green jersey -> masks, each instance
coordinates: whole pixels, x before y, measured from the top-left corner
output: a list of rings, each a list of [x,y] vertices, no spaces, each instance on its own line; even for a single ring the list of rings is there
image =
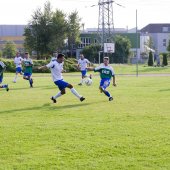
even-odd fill
[[[24,59],[23,64],[24,62],[24,66],[25,68],[24,73],[28,73],[32,74],[32,70],[33,62],[29,57],[28,59]]]
[[[103,64],[99,65],[101,66],[95,68],[94,71],[95,72],[99,72],[100,74],[101,79],[111,79],[112,76],[114,76],[114,71],[112,67],[110,66],[106,66]]]

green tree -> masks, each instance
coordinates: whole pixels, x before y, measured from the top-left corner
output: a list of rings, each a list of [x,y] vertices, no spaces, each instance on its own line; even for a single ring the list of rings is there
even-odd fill
[[[130,40],[126,37],[120,36],[121,35],[116,35],[115,40],[115,53],[113,53],[113,62],[116,63],[126,63],[128,62],[128,58],[130,53],[131,44]]]
[[[25,30],[24,37],[25,35],[25,48],[29,50],[30,52],[32,51],[36,51],[37,55],[37,59],[39,59],[45,55],[49,53],[50,49],[49,48],[49,44],[51,40],[50,38],[52,37],[51,25],[52,15],[52,10],[50,2],[48,2],[44,4],[44,9],[42,12],[40,8],[39,8],[33,13],[32,18]]]
[[[167,51],[170,52],[170,38],[169,40],[167,48]]]
[[[2,56],[2,51],[0,49],[0,59]]]
[[[39,8],[33,13],[32,18],[26,29],[24,34],[25,36],[25,48],[29,50],[30,52],[35,51],[37,54],[37,59],[40,59],[51,54],[54,51],[61,51],[64,47],[64,40],[66,39],[67,31],[68,31],[67,26],[67,22],[65,14],[61,11],[57,10],[53,13],[52,8],[50,2],[48,2],[44,4],[44,8],[43,11]]]
[[[51,39],[50,43],[49,44],[49,49],[52,51],[61,51],[63,50],[65,45],[65,41],[67,37],[67,33],[68,29],[67,28],[67,24],[66,15],[61,11],[60,10],[56,10],[53,14],[52,21],[53,25],[52,23],[52,35],[50,39]]]
[[[151,51],[149,52],[148,65],[149,66],[153,66],[153,62],[154,64],[153,59],[153,55]]]
[[[162,56],[163,54],[162,66],[167,66],[168,64],[167,57],[167,53],[163,53]]]
[[[80,42],[80,29],[81,25],[80,23],[81,19],[79,18],[78,13],[79,12],[75,11],[71,13],[68,17],[68,48],[72,57],[73,53],[73,49],[75,49]]]
[[[3,50],[3,56],[6,56],[8,58],[14,57],[16,53],[17,50],[16,45],[15,43],[11,41],[7,41]]]
[[[99,50],[100,52],[101,46],[100,45],[92,44],[90,45],[85,47],[82,52],[86,58],[90,60],[91,62],[95,62],[93,61],[98,62]]]

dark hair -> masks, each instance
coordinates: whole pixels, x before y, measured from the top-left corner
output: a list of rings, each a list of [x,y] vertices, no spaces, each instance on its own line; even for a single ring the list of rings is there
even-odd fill
[[[28,52],[25,52],[25,54],[28,54]]]
[[[57,58],[61,58],[65,56],[64,54],[60,53],[59,53],[57,57]]]
[[[109,60],[109,57],[105,57],[103,58]]]

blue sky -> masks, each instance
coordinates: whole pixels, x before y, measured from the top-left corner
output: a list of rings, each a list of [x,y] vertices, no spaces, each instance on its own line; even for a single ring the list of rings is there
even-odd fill
[[[136,23],[135,14],[137,8],[138,14],[138,28],[141,28],[150,23],[170,23],[169,10],[170,4],[170,0],[117,0],[114,1],[125,6],[125,8],[122,8],[113,3],[114,18],[114,22],[115,28],[124,28],[128,27],[129,29],[135,27]],[[38,7],[42,8],[47,0],[0,0],[0,24],[27,24],[30,19],[31,19],[31,15]],[[70,13],[72,11],[77,10],[79,13],[79,15],[82,19],[82,23],[85,23],[85,28],[90,28],[98,26],[98,10],[99,10],[97,6],[92,8],[90,6],[98,3],[98,0],[49,0],[54,10],[57,8],[62,10],[66,13]]]

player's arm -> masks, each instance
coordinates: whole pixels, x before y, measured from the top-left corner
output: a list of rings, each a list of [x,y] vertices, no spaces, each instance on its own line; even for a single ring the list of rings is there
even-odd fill
[[[78,60],[77,68],[80,70],[81,69],[79,61]]]
[[[54,68],[54,66],[55,66],[53,62],[52,61],[48,64],[43,66],[38,67],[38,69],[45,69]]]
[[[47,69],[48,67],[46,65],[38,67],[39,70],[43,69]]]

